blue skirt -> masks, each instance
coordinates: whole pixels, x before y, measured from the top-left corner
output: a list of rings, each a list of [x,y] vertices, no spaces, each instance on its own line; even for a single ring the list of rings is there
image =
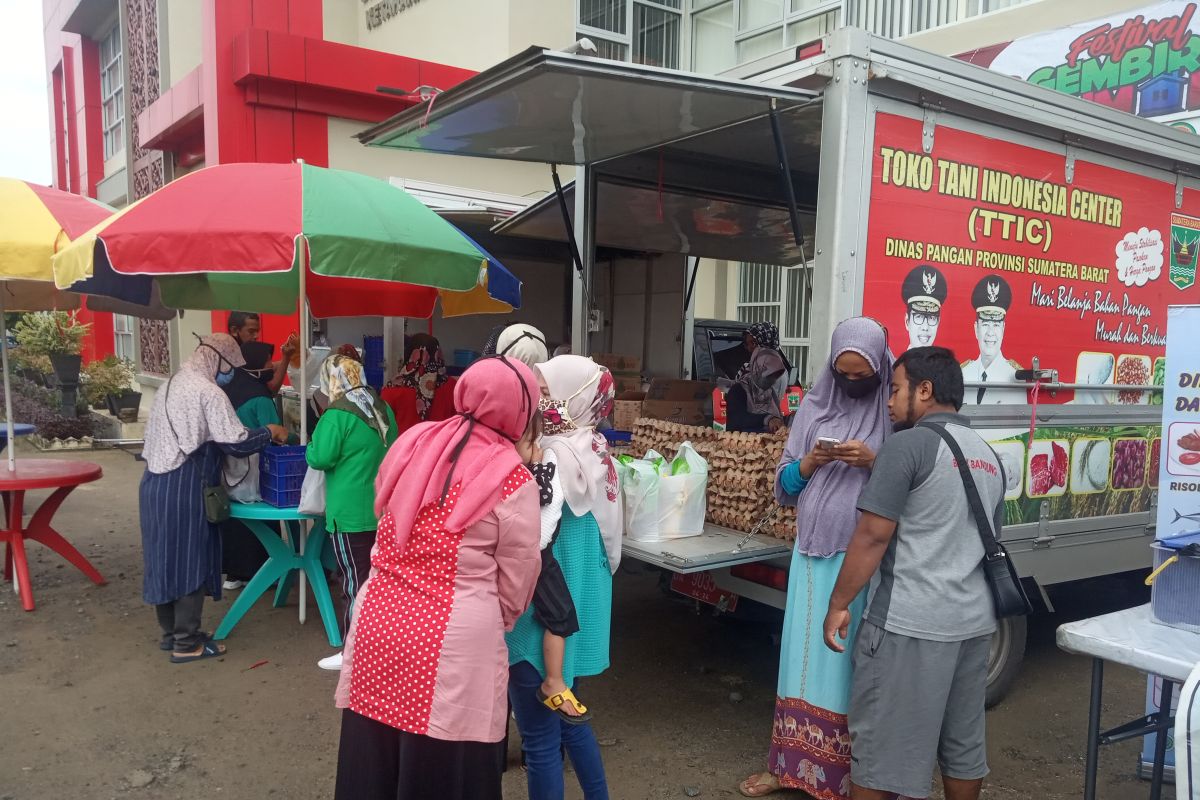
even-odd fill
[[[819,800],[839,800],[850,797],[850,741],[846,717],[849,704],[851,673],[850,644],[855,638],[865,605],[866,589],[851,603],[851,624],[845,653],[830,651],[823,642],[823,626],[828,604],[845,556],[841,553],[827,558],[812,557],[794,550],[790,569],[788,594],[782,638],[779,678],[768,769],[784,787],[801,789]]]

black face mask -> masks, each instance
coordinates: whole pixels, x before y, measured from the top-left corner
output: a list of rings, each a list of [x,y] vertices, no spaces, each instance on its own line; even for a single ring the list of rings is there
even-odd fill
[[[881,379],[879,375],[875,374],[869,377],[860,379],[852,379],[834,369],[831,369],[836,385],[844,394],[853,399],[860,399],[866,397],[879,389],[881,385]]]

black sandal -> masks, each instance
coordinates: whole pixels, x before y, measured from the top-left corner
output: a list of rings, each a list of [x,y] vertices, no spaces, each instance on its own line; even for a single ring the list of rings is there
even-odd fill
[[[189,663],[210,658],[226,656],[227,652],[219,643],[209,640],[202,642],[201,652],[198,654],[173,654],[170,659],[171,663],[178,664]]]
[[[173,638],[165,637],[160,640],[159,649],[166,652],[173,651],[174,646],[173,642]],[[200,632],[199,634],[204,642],[212,639],[212,634],[207,632]]]

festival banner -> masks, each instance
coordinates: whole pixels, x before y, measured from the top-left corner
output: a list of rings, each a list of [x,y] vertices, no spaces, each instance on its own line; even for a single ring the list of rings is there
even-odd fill
[[[1168,312],[1168,335],[1162,434],[1165,441],[1162,449],[1160,472],[1157,535],[1162,538],[1200,531],[1200,361],[1197,357],[1197,344],[1200,340],[1200,306],[1171,306]]]
[[[1200,126],[1200,15],[1197,2],[1170,1],[1158,3],[960,54],[958,58],[1020,79],[1196,133]]]
[[[1200,302],[1195,276],[1200,243],[1200,192],[1184,190],[1182,208],[1176,208],[1174,183],[1094,163],[1079,155],[1068,182],[1065,155],[937,125],[932,152],[922,151],[922,121],[881,113],[876,118],[863,309],[890,329],[895,350],[932,343],[953,349],[970,384],[966,404],[1026,403],[1027,390],[1013,387],[1019,369],[1057,369],[1060,382],[1099,386],[1162,384],[1167,306]],[[1146,389],[1041,392],[1040,403],[1161,404],[1161,394]]]

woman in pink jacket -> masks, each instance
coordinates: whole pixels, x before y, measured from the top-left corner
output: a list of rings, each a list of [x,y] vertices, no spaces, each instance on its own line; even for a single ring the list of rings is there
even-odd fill
[[[421,423],[407,431],[389,450],[376,481],[379,528],[370,577],[359,592],[337,694],[343,717],[335,798],[339,800],[393,800],[398,797],[488,800],[500,798],[504,737],[507,721],[507,651],[503,636],[529,604],[540,567],[538,486],[523,463],[533,457],[539,389],[534,373],[522,363],[506,358],[487,358],[467,369],[455,388],[457,415],[445,421]]]

